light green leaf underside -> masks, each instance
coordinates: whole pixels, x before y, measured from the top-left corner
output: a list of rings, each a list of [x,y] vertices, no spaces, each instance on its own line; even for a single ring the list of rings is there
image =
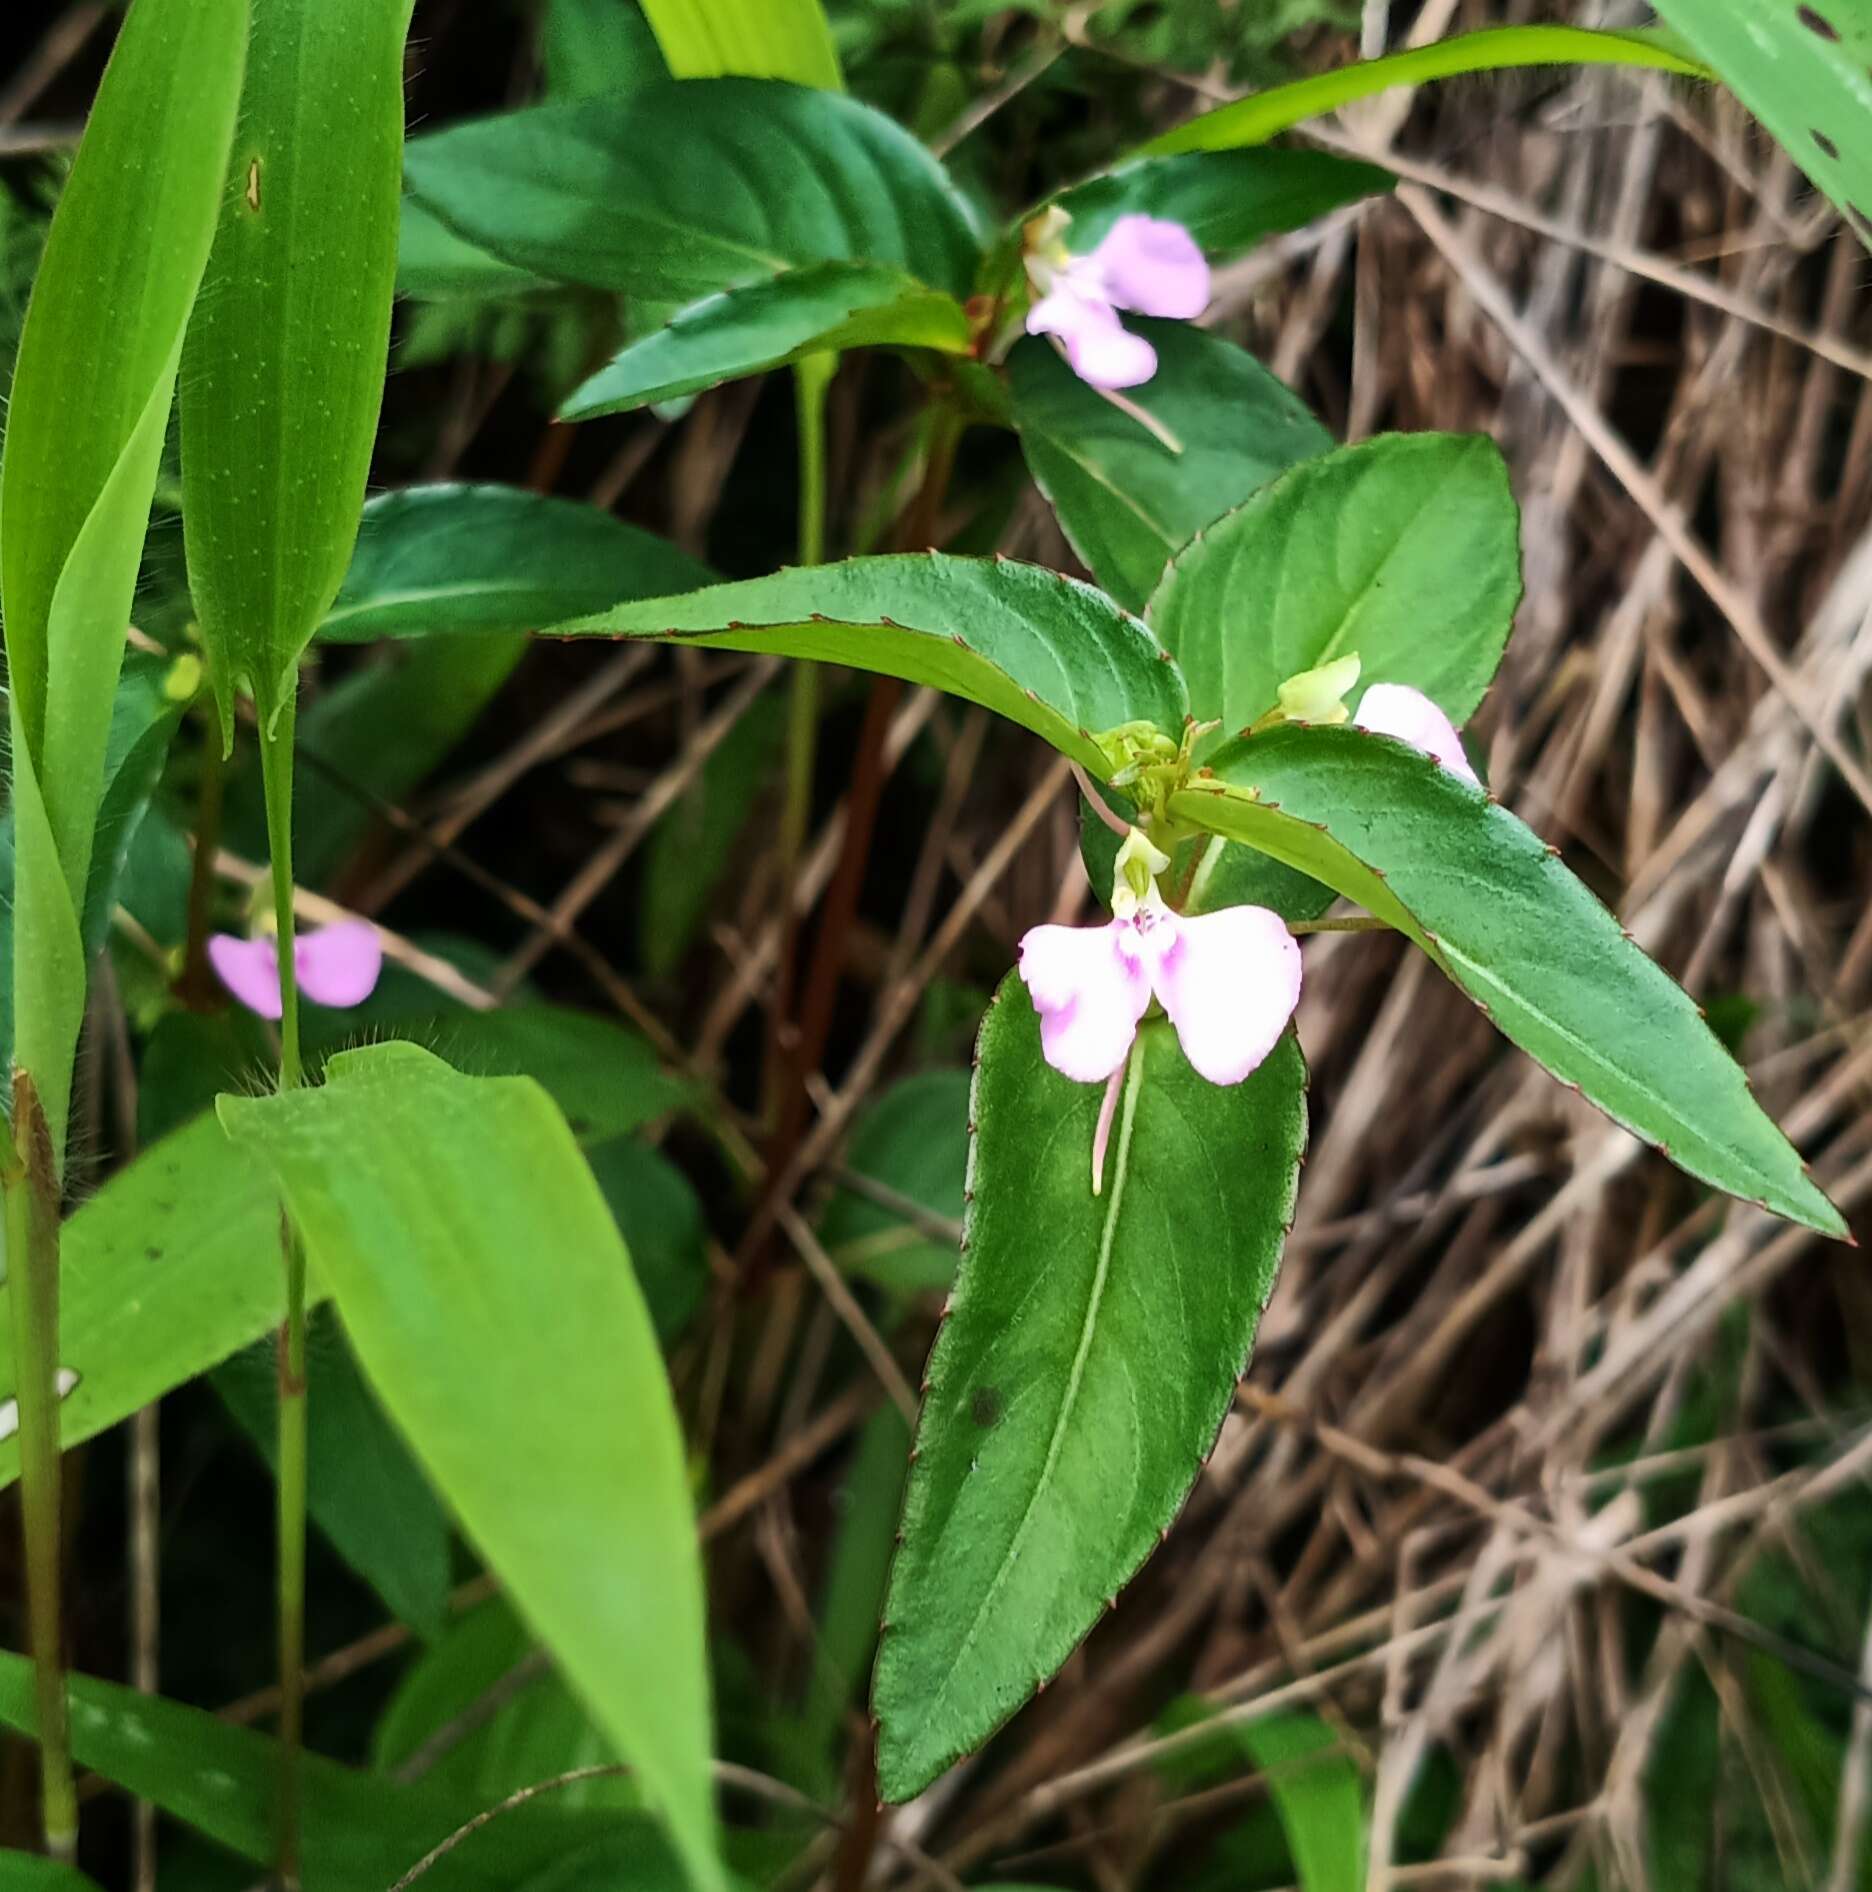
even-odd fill
[[[644,10],[674,76],[693,79],[735,74],[796,81],[800,84],[838,90],[843,84],[831,31],[820,0],[645,0]]]
[[[763,80],[726,78],[663,83],[617,99],[539,106],[412,139],[404,168],[409,193],[470,243],[538,276],[682,304],[801,265],[842,260],[887,266],[952,295],[968,294],[980,250],[965,203],[933,157],[887,117],[841,95]]]
[[[355,541],[382,399],[397,254],[403,117],[404,10],[375,0],[268,0],[257,11],[231,179],[202,297],[190,327],[180,403],[186,539],[191,590],[228,741],[232,742],[234,688],[247,680],[265,718],[296,691],[298,658],[340,587]]]
[[[494,484],[441,483],[407,488],[375,498],[366,507],[350,569],[320,629],[321,640],[346,642],[453,632],[522,632],[605,607],[629,596],[660,597],[710,583],[710,569],[666,541],[582,503]]]
[[[722,1887],[710,1782],[710,1717],[700,1569],[681,1438],[652,1323],[616,1227],[564,1121],[540,1088],[527,1079],[464,1077],[411,1044],[388,1044],[335,1057],[320,1088],[263,1099],[223,1098],[219,1109],[230,1134],[274,1169],[314,1267],[332,1290],[364,1373],[466,1529],[660,1810],[698,1888]]]
[[[673,599],[624,604],[597,616],[551,627],[546,635],[640,637],[839,663],[926,684],[983,705],[1038,734],[1063,753],[1102,773],[1107,767],[1091,735],[1127,721],[1145,720],[1179,733],[1187,707],[1181,676],[1142,625],[1093,588],[1034,566],[1007,561],[924,554],[863,558],[715,587]]]
[[[1746,1081],[1682,989],[1625,937],[1613,916],[1516,817],[1412,749],[1352,730],[1288,727],[1233,745],[1213,758],[1215,776],[1172,797],[1173,814],[1260,849],[1322,880],[1414,938],[1515,1044],[1694,1177],[1828,1234],[1845,1232],[1840,1216],[1807,1176],[1795,1151],[1755,1102]]]
[[[928,288],[896,270],[861,263],[829,262],[810,265],[720,292],[678,312],[668,324],[631,345],[572,393],[561,407],[560,419],[581,420],[668,400],[799,360],[808,353],[872,346],[929,348],[947,354],[966,354],[970,344],[968,321],[954,296]]]
[[[1164,425],[1182,448],[1178,453],[1081,381],[1046,343],[1033,338],[1019,344],[1009,360],[1015,419],[1030,468],[1080,558],[1110,594],[1129,609],[1141,610],[1170,558],[1204,526],[1295,463],[1329,451],[1333,439],[1298,398],[1248,352],[1188,324],[1130,320],[1158,348],[1158,372],[1129,398]]]
[[[1293,230],[1362,197],[1389,191],[1395,180],[1378,166],[1322,152],[1259,149],[1208,151],[1136,159],[1063,193],[1056,201],[1073,219],[1067,239],[1075,254],[1090,251],[1122,214],[1143,214],[1184,224],[1212,262],[1230,261],[1270,235]]]
[[[1164,155],[1201,150],[1221,150],[1260,144],[1293,126],[1384,90],[1476,73],[1530,66],[1604,64],[1647,68],[1699,78],[1712,76],[1706,68],[1676,52],[1662,36],[1641,30],[1613,31],[1546,25],[1487,28],[1338,68],[1271,88],[1203,114],[1145,143],[1140,155]]]
[[[975,1134],[965,1249],[951,1309],[931,1357],[874,1685],[880,1790],[889,1801],[909,1798],[1000,1726],[1062,1663],[1153,1549],[1185,1500],[1231,1400],[1272,1285],[1293,1205],[1305,1123],[1303,1062],[1290,1034],[1242,1086],[1215,1088],[1189,1069],[1167,1024],[1145,1025],[1123,1084],[1101,1197],[1091,1193],[1090,1153],[1103,1087],[1070,1084],[1042,1061],[1037,1017],[1017,976],[1009,975],[984,1023],[971,1106]]]
[[[1702,56],[1778,140],[1804,173],[1847,215],[1861,241],[1872,247],[1872,18],[1861,0],[1692,0],[1657,0],[1657,11]]]
[[[1500,453],[1484,436],[1424,433],[1381,436],[1295,467],[1201,532],[1176,560],[1149,601],[1147,620],[1184,669],[1197,717],[1224,724],[1208,746],[1242,731],[1275,704],[1279,684],[1304,670],[1354,652],[1361,658],[1360,690],[1380,680],[1409,684],[1431,696],[1458,725],[1472,714],[1500,663],[1521,594],[1519,516]]]

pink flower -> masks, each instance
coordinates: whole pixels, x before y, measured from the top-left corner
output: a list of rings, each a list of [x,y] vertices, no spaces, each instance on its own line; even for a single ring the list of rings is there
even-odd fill
[[[372,993],[382,969],[382,948],[375,928],[363,920],[347,920],[299,935],[295,942],[295,966],[299,988],[306,997],[322,1005],[339,1008],[356,1006]],[[264,1018],[278,1020],[283,1012],[277,943],[270,934],[248,939],[217,933],[207,941],[207,954],[216,974],[238,1001]]]
[[[1021,940],[1019,970],[1041,1019],[1043,1055],[1056,1070],[1078,1082],[1105,1082],[1121,1069],[1152,996],[1161,1003],[1193,1068],[1214,1084],[1229,1085],[1244,1080],[1272,1050],[1297,1005],[1301,981],[1300,951],[1279,915],[1266,908],[1242,905],[1191,919],[1169,909],[1150,877],[1169,863],[1135,830],[1120,852],[1111,922],[1089,929],[1046,924],[1032,929]]]
[[[1378,683],[1367,688],[1353,723],[1366,732],[1393,737],[1432,757],[1445,768],[1476,787],[1482,786],[1464,751],[1453,723],[1429,697],[1405,684]]]
[[[1028,275],[1038,297],[1025,320],[1029,334],[1055,336],[1074,372],[1093,387],[1112,391],[1146,383],[1156,371],[1157,353],[1146,339],[1125,329],[1117,316],[1121,309],[1152,316],[1191,319],[1201,314],[1210,297],[1210,272],[1202,251],[1183,225],[1137,213],[1120,217],[1092,252],[1075,257],[1059,239],[1067,218],[1055,209],[1036,221],[1029,231]]]

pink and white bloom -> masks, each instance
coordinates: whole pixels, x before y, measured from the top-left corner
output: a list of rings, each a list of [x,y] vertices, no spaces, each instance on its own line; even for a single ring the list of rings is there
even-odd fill
[[[1074,372],[1095,389],[1116,390],[1143,384],[1155,374],[1158,356],[1149,341],[1123,327],[1117,311],[1188,320],[1200,315],[1210,300],[1210,270],[1200,247],[1181,224],[1140,214],[1122,215],[1090,253],[1075,256],[1067,251],[1061,236],[1069,218],[1055,207],[1030,225],[1025,266],[1036,297],[1025,321],[1029,334],[1054,336]]]
[[[1243,1081],[1271,1052],[1298,1003],[1301,969],[1299,948],[1278,913],[1258,906],[1239,906],[1192,918],[1169,909],[1153,879],[1168,867],[1168,859],[1134,829],[1119,852],[1111,921],[1098,927],[1038,926],[1020,942],[1019,970],[1041,1019],[1043,1055],[1054,1068],[1077,1082],[1104,1082],[1121,1070],[1152,997],[1163,1005],[1190,1065],[1213,1084],[1230,1085]]]
[[[294,956],[298,987],[304,996],[326,1007],[343,1008],[358,1005],[372,993],[380,975],[383,956],[377,930],[364,920],[346,920],[296,936]],[[271,934],[245,939],[229,934],[214,934],[207,940],[207,957],[220,980],[239,1002],[266,1019],[279,1020],[283,1007],[277,941]]]
[[[1408,685],[1380,683],[1367,688],[1353,721],[1355,726],[1367,732],[1393,737],[1428,755],[1444,767],[1473,786],[1482,786],[1468,759],[1454,725],[1432,699]]]

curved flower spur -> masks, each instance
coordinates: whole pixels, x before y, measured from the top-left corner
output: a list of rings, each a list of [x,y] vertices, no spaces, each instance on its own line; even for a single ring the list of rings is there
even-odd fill
[[[1141,829],[1130,827],[1116,856],[1108,922],[1086,928],[1047,923],[1030,929],[1020,940],[1018,969],[1040,1019],[1043,1057],[1072,1081],[1106,1084],[1091,1155],[1092,1193],[1101,1194],[1105,1153],[1123,1071],[1142,1020],[1154,1000],[1172,1024],[1185,1057],[1198,1074],[1220,1087],[1241,1083],[1268,1057],[1297,1008],[1302,982],[1301,951],[1282,915],[1258,905],[1239,905],[1187,916],[1168,905],[1158,883],[1172,861]],[[1358,682],[1361,660],[1352,653],[1290,679],[1279,687],[1279,704],[1257,728],[1277,721],[1341,723],[1407,743],[1475,786],[1480,785],[1451,721],[1429,697],[1406,684],[1369,685],[1354,717],[1341,700]]]

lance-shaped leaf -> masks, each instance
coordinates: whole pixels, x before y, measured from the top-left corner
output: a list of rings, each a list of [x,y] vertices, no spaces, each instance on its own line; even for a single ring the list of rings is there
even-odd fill
[[[314,1269],[330,1287],[367,1380],[519,1607],[638,1777],[702,1892],[722,1886],[710,1786],[710,1719],[701,1576],[680,1431],[651,1319],[615,1224],[562,1116],[530,1079],[464,1077],[413,1044],[386,1044],[333,1059],[325,1085],[265,1099],[222,1098],[222,1122],[273,1169]]]
[[[1701,55],[1770,131],[1809,178],[1846,214],[1863,242],[1872,245],[1872,18],[1860,0],[1812,0],[1812,4],[1789,4],[1779,0],[1658,0],[1657,11]]]
[[[1050,345],[1033,338],[1020,343],[1009,358],[1015,420],[1029,466],[1075,550],[1106,590],[1129,609],[1141,610],[1169,560],[1203,527],[1256,492],[1288,467],[1331,450],[1332,438],[1294,393],[1244,349],[1183,322],[1132,320],[1158,350],[1158,372],[1128,398],[1163,425],[1178,451],[1075,376]]]
[[[1393,187],[1392,175],[1378,166],[1317,151],[1249,149],[1137,159],[1063,193],[1056,201],[1072,218],[1068,246],[1077,254],[1091,250],[1122,214],[1143,214],[1183,224],[1213,262],[1230,261],[1270,235],[1297,229],[1334,209]]]
[[[76,1674],[71,1679],[72,1739],[75,1759],[259,1867],[273,1861],[279,1753],[275,1740],[200,1709]],[[510,1810],[439,1859],[419,1882],[431,1892],[517,1892],[572,1883],[629,1884],[635,1892],[677,1892],[683,1881],[648,1819],[624,1810],[567,1810],[548,1797]],[[427,1782],[402,1784],[308,1753],[300,1760],[305,1804],[305,1882],[316,1892],[382,1892],[485,1809],[478,1800]],[[31,1665],[19,1656],[0,1653],[0,1723],[25,1732],[35,1726]],[[579,1880],[570,1866],[609,1831],[629,1840],[592,1880]]]
[[[1223,722],[1211,745],[1245,729],[1272,706],[1282,681],[1351,652],[1361,658],[1361,685],[1382,681],[1410,684],[1428,694],[1460,725],[1474,711],[1499,665],[1521,594],[1519,516],[1499,450],[1484,435],[1419,434],[1381,436],[1298,466],[1204,530],[1181,552],[1150,599],[1147,618],[1184,669],[1197,718]]]
[[[1261,144],[1292,126],[1388,89],[1488,71],[1540,66],[1604,64],[1647,68],[1694,77],[1710,78],[1709,70],[1678,51],[1666,35],[1646,29],[1602,30],[1560,25],[1491,27],[1347,65],[1268,89],[1206,112],[1152,139],[1140,149],[1142,156],[1225,150]]]
[[[796,81],[800,84],[838,90],[843,85],[832,34],[820,0],[645,0],[644,9],[672,73],[681,78],[704,78],[736,74]]]
[[[212,1118],[201,1118],[149,1148],[74,1212],[62,1229],[60,1364],[79,1376],[61,1409],[61,1436],[68,1447],[96,1435],[226,1359],[281,1322],[285,1300],[277,1192],[261,1164],[233,1146]],[[11,1320],[0,1322],[0,1401],[10,1406],[17,1389]],[[19,1476],[17,1433],[0,1440],[0,1489]],[[314,1282],[312,1299],[324,1298]]]
[[[336,595],[351,557],[382,397],[397,249],[405,9],[376,0],[270,0],[258,9],[231,179],[201,303],[190,329],[181,400],[184,514],[190,582],[228,743],[232,746],[234,690],[244,681],[268,722],[295,691],[297,659]]]
[[[985,1739],[1054,1673],[1157,1544],[1195,1483],[1249,1356],[1292,1214],[1305,1127],[1303,1060],[1290,1033],[1244,1084],[1220,1089],[1193,1073],[1166,1023],[1144,1026],[1123,1079],[1101,1195],[1091,1193],[1090,1155],[1103,1086],[1071,1084],[1043,1062],[1037,1017],[1017,976],[1009,975],[983,1024],[971,1109],[974,1142],[963,1258],[950,1311],[932,1353],[874,1683],[880,1791],[904,1800]]]
[[[839,663],[926,684],[983,705],[1035,732],[1089,769],[1109,771],[1093,735],[1129,721],[1148,721],[1179,734],[1188,708],[1181,674],[1144,626],[1090,586],[1014,561],[919,554],[860,558],[707,589],[677,598],[623,604],[599,616],[551,628],[548,635],[643,637]]]
[[[526,631],[602,608],[628,596],[659,597],[708,584],[715,574],[671,543],[589,505],[500,485],[446,482],[412,487],[379,496],[366,505],[350,567],[318,633],[322,641],[349,642],[437,633]]]
[[[842,95],[767,80],[726,78],[666,82],[617,98],[536,107],[446,129],[411,141],[405,164],[407,188],[417,200],[477,247],[539,275],[679,305],[814,262],[846,261],[878,264],[955,295],[968,294],[980,252],[966,203],[934,157],[888,117]]]
[[[1684,992],[1629,939],[1599,900],[1511,813],[1413,749],[1351,729],[1285,726],[1230,746],[1212,758],[1213,774],[1172,797],[1173,815],[1262,850],[1334,887],[1414,939],[1519,1047],[1693,1176],[1827,1234],[1844,1234],[1844,1221],[1806,1174],[1798,1155],[1754,1100],[1745,1078]]]
[[[184,330],[209,252],[238,101],[247,29],[247,0],[135,0],[118,37],[46,243],[21,337],[0,474],[0,597],[9,669],[15,835],[15,1060],[37,1077],[57,1148],[62,1150],[72,1057],[83,1014],[85,976],[81,926],[119,669]]]
[[[966,315],[954,295],[928,288],[897,270],[867,263],[827,262],[807,266],[718,293],[680,311],[664,326],[629,346],[570,395],[559,412],[562,419],[581,420],[698,392],[730,380],[794,362],[809,353],[865,346],[915,347],[959,356],[971,343]]]

